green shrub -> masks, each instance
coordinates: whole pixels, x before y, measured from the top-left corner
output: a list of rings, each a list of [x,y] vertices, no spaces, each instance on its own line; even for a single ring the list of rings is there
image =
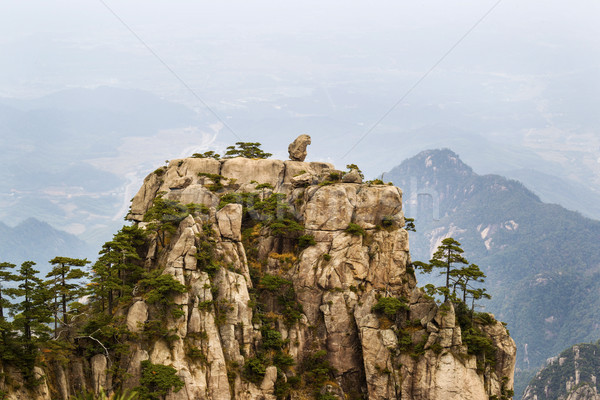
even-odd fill
[[[199,302],[198,307],[200,310],[205,311],[211,311],[213,306],[213,301],[207,300],[209,301],[205,301]]]
[[[494,346],[493,341],[477,328],[473,327],[463,332],[462,337],[463,343],[467,345],[469,354],[473,354],[477,356],[477,366],[479,370],[483,370],[485,364],[494,366],[496,362],[496,349]]]
[[[478,312],[474,313],[474,319],[482,325],[491,325],[495,323],[495,319],[494,318],[491,314],[484,312]]]
[[[260,285],[265,289],[269,291],[274,292],[286,285],[291,285],[291,281],[288,280],[279,276],[267,274],[262,277],[260,281]]]
[[[266,372],[266,366],[263,358],[259,357],[254,357],[247,359],[244,365],[242,374],[247,380],[256,384],[260,384],[262,381]]]
[[[218,174],[214,174],[201,172],[197,176],[206,177],[212,181],[213,183],[208,186],[208,189],[213,192],[216,192],[224,188],[224,184],[220,181],[228,179],[223,176]]]
[[[345,232],[350,234],[352,235],[361,236],[365,236],[366,234],[365,230],[360,226],[359,225],[351,222],[345,230]]]
[[[330,172],[328,176],[329,178],[328,180],[333,182],[337,182],[341,180],[341,176],[339,172]]]
[[[391,318],[394,318],[400,310],[408,310],[409,308],[405,301],[394,297],[380,297],[377,302],[372,308],[372,312],[382,313]]]
[[[316,245],[316,242],[313,235],[308,234],[304,235],[303,235],[298,238],[298,245],[300,249],[304,249],[310,246],[312,246]]]
[[[261,330],[262,340],[262,348],[267,349],[279,350],[284,346],[285,342],[283,341],[281,333],[278,331],[265,326],[263,326]]]
[[[178,392],[184,385],[183,381],[177,374],[177,370],[173,367],[160,364],[152,364],[149,360],[141,361],[141,372],[140,385],[133,390],[137,391],[141,400],[161,400],[167,395],[169,391]]]
[[[326,253],[327,254],[323,254],[323,257],[325,261],[329,261],[333,258],[332,257],[330,254]]]
[[[213,151],[206,151],[208,152],[200,153],[194,153],[192,156],[192,158],[212,158],[218,160],[220,159],[220,155]]]
[[[288,354],[286,354],[282,352],[277,352],[274,357],[273,360],[274,365],[283,370],[287,369],[289,367],[294,365],[295,363],[293,357]]]
[[[263,184],[259,184],[254,188],[258,190],[265,189],[269,189],[273,190],[274,188],[274,186],[269,183],[261,183]]]
[[[154,175],[155,174],[160,177],[161,176],[163,176],[166,172],[167,168],[165,167],[160,167],[154,171]]]
[[[264,159],[268,158],[273,155],[271,153],[267,153],[260,149],[261,143],[255,142],[236,142],[235,146],[228,146],[224,158],[242,157],[247,158],[255,158]]]
[[[383,227],[388,228],[393,226],[394,224],[394,217],[392,216],[384,216],[381,223]]]
[[[442,352],[443,348],[440,343],[436,342],[430,346],[430,348],[434,353],[439,355]]]
[[[303,361],[301,365],[301,368],[304,374],[305,379],[308,384],[316,388],[322,386],[326,381],[330,380],[335,371],[335,370],[327,359],[327,354],[326,350],[320,350],[308,355]]]
[[[151,304],[160,304],[164,306],[169,306],[174,304],[172,297],[177,293],[185,293],[187,290],[186,286],[177,281],[171,274],[160,274],[160,271],[156,270],[150,273],[140,282],[145,289],[149,291],[146,292],[146,301]]]

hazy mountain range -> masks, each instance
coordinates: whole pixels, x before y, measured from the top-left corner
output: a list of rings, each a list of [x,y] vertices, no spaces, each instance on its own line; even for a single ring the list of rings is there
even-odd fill
[[[58,256],[94,259],[99,250],[75,236],[53,228],[48,224],[33,218],[28,218],[12,228],[0,222],[0,262],[10,262],[18,266],[25,261],[33,261],[37,264],[35,268],[43,272],[50,271],[48,261]]]

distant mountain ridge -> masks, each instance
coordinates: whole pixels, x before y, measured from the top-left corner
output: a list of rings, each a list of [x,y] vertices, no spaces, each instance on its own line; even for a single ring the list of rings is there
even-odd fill
[[[0,261],[12,263],[18,265],[24,261],[31,260],[37,263],[36,269],[44,271],[48,261],[57,256],[63,256],[81,258],[91,258],[99,251],[74,235],[56,229],[46,223],[33,218],[28,218],[12,228],[0,221]]]
[[[596,295],[600,290],[600,223],[557,205],[543,203],[536,195],[519,182],[496,175],[477,175],[450,149],[424,151],[404,162],[384,176],[403,189],[406,215],[416,219],[417,232],[411,235],[411,252],[414,260],[428,260],[432,251],[444,237],[452,236],[461,242],[469,261],[478,264],[488,276],[486,284],[493,298],[486,308],[507,323],[518,348],[518,367],[522,369],[537,368],[548,358],[555,355],[571,344],[595,340],[600,337],[600,298]],[[523,389],[523,382],[517,382],[515,390]]]
[[[598,392],[600,382],[597,378],[600,374],[600,343],[585,343],[575,345],[564,351],[559,355],[548,360],[547,365],[537,373],[525,390],[523,400],[597,400],[600,396]]]

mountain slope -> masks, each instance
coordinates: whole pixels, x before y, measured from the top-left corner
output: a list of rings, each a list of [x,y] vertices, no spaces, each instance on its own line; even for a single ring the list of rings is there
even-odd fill
[[[600,376],[600,343],[588,343],[575,345],[564,351],[559,356],[549,359],[547,365],[536,374],[526,389],[523,400],[599,400],[597,377]]]
[[[426,151],[406,161],[385,175],[404,190],[406,216],[416,217],[417,233],[411,236],[411,250],[414,260],[427,260],[442,238],[451,236],[461,242],[469,260],[479,265],[488,277],[486,284],[493,298],[486,308],[506,322],[518,346],[518,366],[525,369],[538,367],[548,358],[575,343],[594,340],[600,337],[600,300],[597,295],[600,288],[600,222],[589,219],[556,205],[546,204],[519,182],[494,175],[478,176],[452,151],[446,149]]]

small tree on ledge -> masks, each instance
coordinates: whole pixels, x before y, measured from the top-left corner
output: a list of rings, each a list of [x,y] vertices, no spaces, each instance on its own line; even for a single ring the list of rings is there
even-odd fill
[[[225,154],[223,158],[230,158],[237,157],[252,158],[265,159],[271,157],[272,155],[271,153],[267,153],[260,149],[261,143],[255,142],[236,142],[236,146],[228,146]]]

